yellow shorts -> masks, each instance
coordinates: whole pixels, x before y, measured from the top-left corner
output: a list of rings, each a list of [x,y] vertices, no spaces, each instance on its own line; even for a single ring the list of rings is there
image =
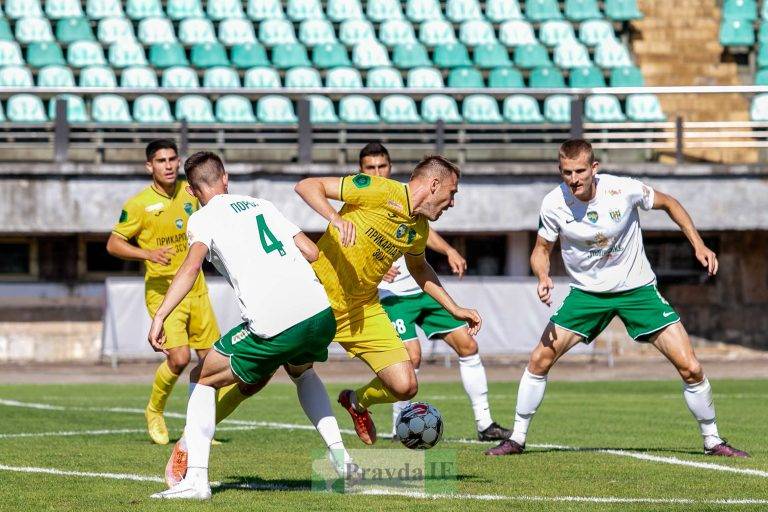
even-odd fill
[[[401,340],[379,301],[348,311],[334,311],[337,323],[337,331],[334,340],[346,350],[350,357],[356,357],[362,360],[376,373],[389,366],[411,360]]]
[[[220,338],[220,333],[208,293],[198,295],[186,296],[165,320],[164,327],[166,335],[166,348],[174,348],[188,345],[191,349],[198,350],[210,349],[215,342]],[[153,290],[147,290],[145,296],[146,304],[151,318],[162,303],[164,295]]]

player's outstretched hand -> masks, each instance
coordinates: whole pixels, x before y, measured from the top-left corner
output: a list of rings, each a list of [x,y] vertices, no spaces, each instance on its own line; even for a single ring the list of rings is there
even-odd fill
[[[394,281],[398,275],[400,275],[399,267],[393,265],[382,278],[384,282],[390,283],[394,282]]]
[[[465,320],[468,324],[469,328],[468,330],[470,335],[475,336],[480,330],[482,323],[482,319],[479,313],[475,309],[460,308],[452,315],[459,320]]]
[[[538,284],[537,289],[538,296],[541,301],[548,306],[551,306],[552,302],[552,290],[554,286],[553,282],[549,276],[539,280]]]
[[[159,317],[154,317],[151,326],[148,336],[149,343],[155,352],[162,352],[167,355],[168,351],[164,347],[166,336],[164,331],[163,322]]]
[[[335,228],[339,230],[342,246],[347,247],[354,245],[356,238],[356,232],[355,225],[351,222],[343,219],[340,215],[337,214],[332,218],[331,223]]]
[[[148,251],[149,255],[148,259],[150,261],[164,265],[170,264],[171,258],[175,252],[172,247],[160,247],[160,248]]]
[[[467,263],[465,259],[457,250],[452,250],[447,253],[447,257],[449,265],[451,269],[454,274],[458,275],[459,278],[462,278],[467,268]]]
[[[702,247],[696,250],[695,255],[697,259],[707,271],[709,276],[714,276],[717,272],[719,267],[719,263],[717,259],[716,254],[711,250],[705,246]]]

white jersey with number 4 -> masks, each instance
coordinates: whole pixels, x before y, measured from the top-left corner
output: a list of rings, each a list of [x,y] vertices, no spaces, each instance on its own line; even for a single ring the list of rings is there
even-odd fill
[[[541,208],[538,235],[552,243],[560,237],[562,255],[566,269],[572,280],[571,286],[590,292],[621,292],[654,283],[656,279],[645,253],[637,208],[648,210],[652,208],[654,201],[654,190],[635,179],[602,174],[595,176],[596,196],[588,203],[583,202],[573,196],[570,188],[564,182],[544,197]]]
[[[214,197],[188,219],[187,233],[190,246],[198,241],[209,248],[208,258],[232,286],[239,303],[242,317],[254,334],[263,338],[272,337],[330,307],[326,293],[311,267],[295,244],[293,238],[301,230],[285,218],[271,202],[256,197],[222,194]]]
[[[392,265],[398,267],[399,273],[392,283],[383,281],[378,285],[380,299],[391,296],[409,296],[424,292],[408,271],[404,256],[402,256]]]

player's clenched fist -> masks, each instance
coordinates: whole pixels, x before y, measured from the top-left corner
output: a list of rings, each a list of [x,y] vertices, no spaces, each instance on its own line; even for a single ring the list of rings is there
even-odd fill
[[[548,306],[550,306],[552,302],[552,290],[554,286],[553,282],[548,275],[540,280],[538,284],[537,289],[538,296],[541,301]]]
[[[166,339],[162,320],[156,316],[153,319],[148,336],[149,343],[155,352],[162,352],[168,355],[168,351],[164,347]]]
[[[476,310],[472,309],[463,308],[459,308],[453,315],[456,319],[461,320],[465,320],[469,326],[468,330],[470,335],[475,336],[479,331],[481,327],[482,323],[482,318]]]
[[[148,258],[150,261],[164,265],[170,264],[171,258],[176,252],[170,247],[161,247],[153,250],[148,250]]]

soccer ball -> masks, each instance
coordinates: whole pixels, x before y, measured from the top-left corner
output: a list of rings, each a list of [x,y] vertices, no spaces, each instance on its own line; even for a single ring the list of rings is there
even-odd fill
[[[409,404],[401,411],[396,420],[396,436],[408,449],[428,449],[433,447],[441,440],[443,429],[443,424],[440,412],[430,404],[421,402],[415,402]]]

